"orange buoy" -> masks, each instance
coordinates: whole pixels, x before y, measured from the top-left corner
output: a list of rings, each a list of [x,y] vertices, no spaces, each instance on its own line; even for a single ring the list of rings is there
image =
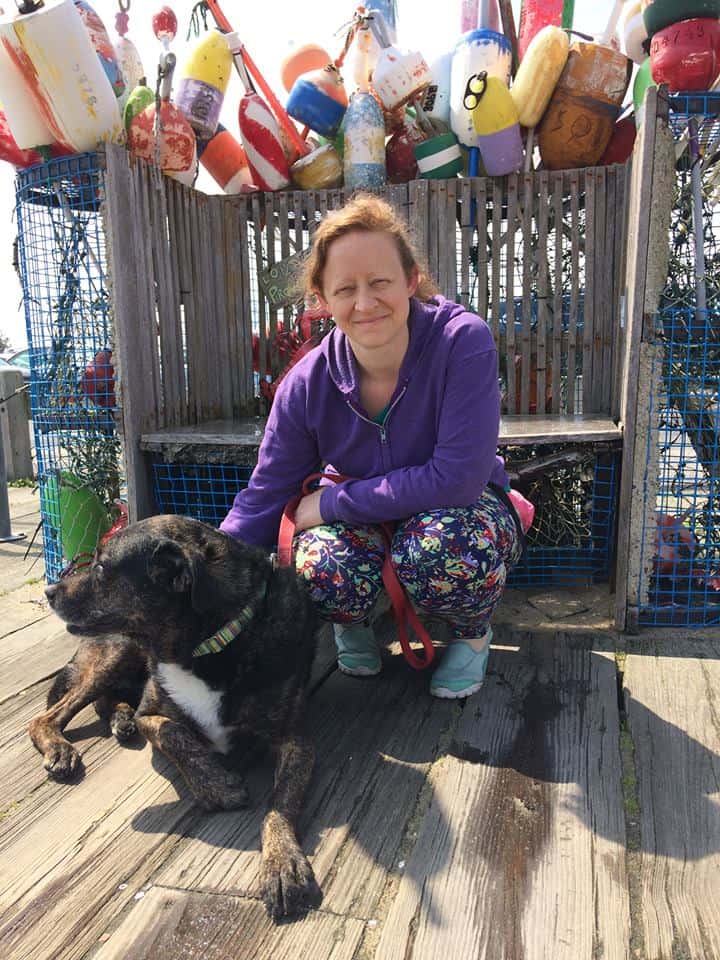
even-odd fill
[[[242,192],[243,186],[248,186],[253,182],[245,152],[241,145],[225,127],[219,124],[215,135],[207,141],[199,141],[198,146],[198,159],[226,194],[236,194]]]
[[[280,74],[282,85],[289,94],[295,82],[302,74],[324,69],[333,59],[323,47],[313,43],[307,43],[293,50],[283,60],[280,67]]]
[[[571,44],[567,62],[538,129],[538,143],[544,166],[549,169],[568,169],[595,165],[601,158],[611,138],[628,85],[633,63],[624,55],[609,47],[581,41]]]

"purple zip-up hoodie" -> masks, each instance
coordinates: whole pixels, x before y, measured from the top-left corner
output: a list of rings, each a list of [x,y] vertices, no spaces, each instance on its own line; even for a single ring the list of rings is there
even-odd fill
[[[490,481],[503,487],[508,483],[502,460],[497,454],[500,407],[496,347],[487,323],[457,304],[438,296],[428,304],[411,298],[408,347],[383,426],[366,413],[360,400],[358,366],[346,336],[337,327],[289,372],[277,390],[249,486],[239,492],[220,530],[245,542],[270,547],[276,543],[281,515],[286,502],[300,491],[303,479],[326,464],[352,479],[324,487],[319,506],[323,521],[365,524],[404,519],[423,510],[469,505],[476,500]]]

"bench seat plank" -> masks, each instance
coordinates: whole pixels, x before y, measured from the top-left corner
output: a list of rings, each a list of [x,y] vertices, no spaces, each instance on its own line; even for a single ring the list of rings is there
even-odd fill
[[[214,462],[253,463],[264,432],[265,418],[257,417],[233,420],[216,420],[197,425],[170,428],[141,435],[140,448],[146,452],[160,453],[167,462]],[[599,414],[507,415],[501,419],[499,446],[575,442],[597,443],[622,439],[622,429],[609,417]]]

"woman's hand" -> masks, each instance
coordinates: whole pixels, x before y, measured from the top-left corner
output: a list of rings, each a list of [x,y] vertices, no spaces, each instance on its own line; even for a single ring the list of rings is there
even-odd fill
[[[298,532],[323,523],[324,522],[320,512],[320,497],[323,490],[317,490],[303,497],[296,510],[295,517],[296,532]]]

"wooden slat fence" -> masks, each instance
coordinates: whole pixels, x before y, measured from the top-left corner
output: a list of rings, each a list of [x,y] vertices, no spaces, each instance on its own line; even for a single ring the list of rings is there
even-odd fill
[[[629,168],[618,166],[577,171],[519,174],[504,178],[421,181],[388,187],[384,193],[408,221],[431,274],[447,297],[459,300],[488,319],[498,344],[506,413],[611,413],[616,410],[618,313],[624,270],[624,235],[617,225],[624,222]],[[276,373],[283,361],[271,347],[277,332],[290,329],[295,311],[287,301],[276,302],[264,292],[257,278],[306,248],[321,216],[347,200],[344,190],[294,192],[236,197],[204,195],[158,175],[150,166],[131,160],[121,148],[107,147],[107,191],[124,184],[123,202],[106,204],[111,276],[119,275],[116,257],[134,256],[134,290],[125,291],[122,316],[115,315],[130,343],[150,343],[157,347],[140,361],[151,377],[155,406],[153,430],[258,413],[257,379],[253,371],[252,336],[257,335],[256,360],[260,369]]]

